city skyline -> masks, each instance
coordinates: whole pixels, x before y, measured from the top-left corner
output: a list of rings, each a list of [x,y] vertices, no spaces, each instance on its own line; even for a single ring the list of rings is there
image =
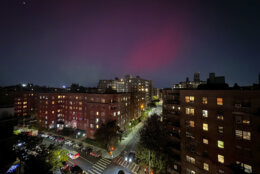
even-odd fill
[[[47,1],[42,2],[24,1],[4,1],[1,7],[1,16],[2,26],[0,30],[1,40],[1,47],[0,82],[1,86],[23,83],[31,83],[59,87],[65,84],[78,83],[84,86],[96,86],[99,79],[112,79],[116,77],[122,77],[127,74],[139,75],[143,78],[153,80],[155,87],[169,87],[174,83],[184,81],[186,77],[192,78],[193,72],[201,72],[201,79],[206,79],[211,71],[226,77],[226,81],[231,87],[235,83],[242,85],[250,85],[258,82],[259,67],[260,63],[258,48],[260,36],[259,31],[260,27],[258,5],[256,1],[234,3],[230,2],[208,2],[201,4],[195,2],[183,3],[168,1],[161,2],[133,1],[129,2],[125,1],[102,2],[80,1],[71,4]]]

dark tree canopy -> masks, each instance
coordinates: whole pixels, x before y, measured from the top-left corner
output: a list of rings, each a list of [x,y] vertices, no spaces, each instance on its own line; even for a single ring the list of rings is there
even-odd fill
[[[148,118],[143,127],[140,131],[140,141],[141,145],[148,149],[160,152],[163,151],[164,148],[167,142],[167,131],[166,127],[163,122],[161,122],[158,115],[153,115],[149,118]]]
[[[102,124],[99,129],[96,130],[95,135],[94,135],[97,142],[103,147],[109,149],[110,146],[116,146],[119,140],[121,135],[120,132],[120,127],[116,124],[116,120],[111,120],[106,123],[107,124]]]

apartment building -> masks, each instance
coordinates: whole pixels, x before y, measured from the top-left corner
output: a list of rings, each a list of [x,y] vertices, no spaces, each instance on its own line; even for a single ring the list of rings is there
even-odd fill
[[[180,146],[181,158],[181,173],[193,174],[200,173],[232,173],[232,166],[241,166],[246,173],[260,173],[260,169],[258,164],[260,164],[259,152],[260,142],[258,139],[260,136],[259,128],[260,124],[260,90],[226,89],[228,90],[198,90],[200,89],[185,90],[169,89],[164,91],[164,112],[165,120],[169,120],[174,118],[174,122],[176,121],[177,128],[171,128],[170,130],[174,131],[180,126],[180,134],[175,134],[180,136],[181,148]],[[171,106],[168,98],[172,96],[179,96],[179,104],[174,99]],[[178,140],[175,135],[173,142]]]
[[[108,94],[98,93],[94,94],[82,93],[39,93],[37,102],[38,114],[38,123],[46,128],[59,128],[68,127],[86,131],[87,138],[93,138],[96,129],[98,129],[100,125],[108,120],[116,120],[120,128],[124,130],[126,124],[130,121],[131,116],[130,103],[130,94],[126,93],[118,93]]]
[[[35,93],[31,92],[19,92],[14,99],[14,114],[18,116],[24,116],[31,115],[32,113],[36,112],[36,107],[35,98],[37,97]]]

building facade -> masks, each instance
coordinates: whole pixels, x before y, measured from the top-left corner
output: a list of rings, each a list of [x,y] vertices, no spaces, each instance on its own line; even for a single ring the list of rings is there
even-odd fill
[[[38,123],[42,126],[46,128],[59,128],[68,127],[86,131],[87,138],[93,138],[96,129],[98,129],[101,124],[109,120],[117,120],[118,126],[124,131],[125,125],[130,121],[131,115],[130,102],[130,94],[126,93],[104,94],[72,93],[39,93],[37,101],[38,119]]]
[[[180,121],[180,129],[181,173],[188,173],[192,174],[201,173],[232,173],[232,166],[241,166],[246,173],[260,173],[260,169],[258,164],[260,164],[259,147],[260,143],[258,139],[260,135],[259,129],[260,121],[260,90],[214,90],[180,90],[171,89],[167,90],[164,90],[164,114],[166,121],[173,117]],[[175,101],[172,107],[167,100],[168,96],[175,95],[179,96],[179,105]],[[179,107],[179,111],[177,117],[174,108]]]
[[[36,113],[36,97],[37,97],[35,93],[31,92],[19,92],[14,99],[14,114],[18,116],[27,116],[33,114],[35,111]]]

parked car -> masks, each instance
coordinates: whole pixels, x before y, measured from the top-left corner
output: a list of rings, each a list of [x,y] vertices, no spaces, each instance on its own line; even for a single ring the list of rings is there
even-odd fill
[[[72,142],[73,141],[67,140],[65,141],[65,145],[72,146],[73,145]]]
[[[100,157],[101,156],[101,152],[99,151],[94,151],[96,152],[92,151],[94,152],[90,152],[90,155],[96,157]]]
[[[64,142],[64,138],[60,137],[59,137],[55,140],[58,142]]]
[[[77,159],[80,155],[78,152],[74,151],[70,151],[68,154],[68,156],[72,159]]]
[[[41,137],[46,138],[48,138],[48,134],[41,134]]]
[[[73,146],[73,148],[78,149],[80,149],[80,147],[76,142]]]
[[[125,161],[129,162],[133,162],[135,158],[135,153],[134,152],[130,152],[126,157],[125,155]]]

